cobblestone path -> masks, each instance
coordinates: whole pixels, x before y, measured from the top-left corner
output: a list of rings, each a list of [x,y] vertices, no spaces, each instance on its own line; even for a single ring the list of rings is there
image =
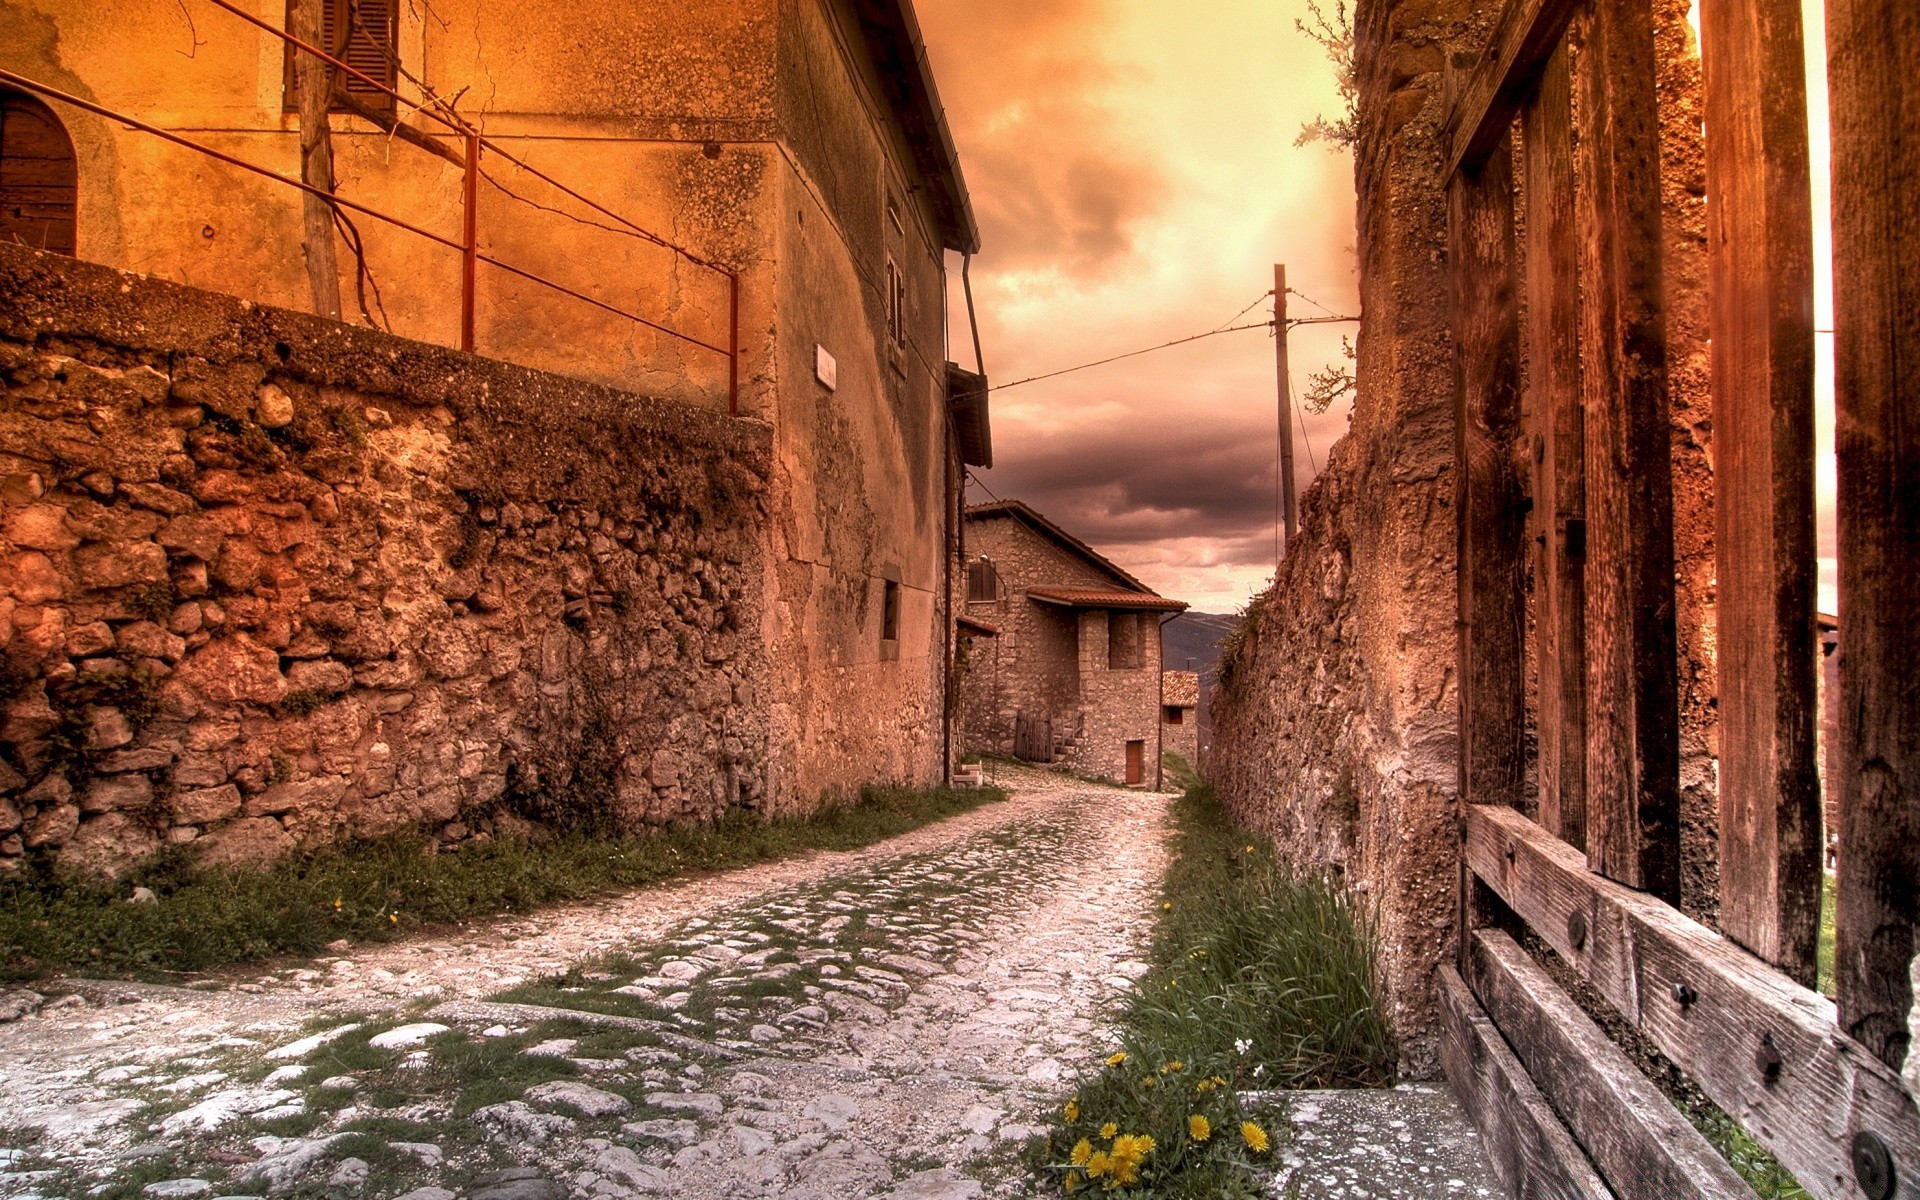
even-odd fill
[[[1107,1051],[1100,1008],[1138,976],[1162,867],[1165,798],[1020,771],[1013,799],[856,854],[815,856],[476,931],[471,936],[324,960],[200,991],[108,985],[80,989],[89,1002],[0,1028],[0,1086],[11,1107],[0,1149],[0,1196],[108,1200],[294,1195],[420,1200],[553,1200],[644,1195],[929,1200],[1026,1195],[1032,1182],[1019,1154],[1074,1070]]]

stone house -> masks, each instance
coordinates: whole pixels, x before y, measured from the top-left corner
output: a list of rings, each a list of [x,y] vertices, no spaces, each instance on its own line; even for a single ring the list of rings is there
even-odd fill
[[[1024,503],[1012,501],[970,506],[964,511],[964,574],[956,581],[963,649],[959,743],[967,751],[1009,754],[1032,761],[1062,763],[1081,773],[1134,786],[1159,787],[1162,726],[1161,622],[1187,605],[1163,597]]]
[[[1168,670],[1162,672],[1162,727],[1161,736],[1163,752],[1178,754],[1191,767],[1198,768],[1200,747],[1199,722],[1200,679],[1196,671]]]
[[[399,103],[355,84],[330,119],[337,194],[449,238],[462,236],[462,166],[419,142],[463,150],[412,106],[448,96],[502,152],[478,157],[473,358],[435,349],[460,342],[461,253],[354,212],[363,254],[336,238],[347,308],[367,277],[371,330],[297,320],[307,301],[300,193],[70,102],[4,89],[0,188],[38,172],[6,206],[0,237],[79,258],[5,251],[8,406],[35,403],[89,449],[75,458],[33,421],[0,426],[2,570],[14,579],[6,642],[10,699],[33,713],[2,737],[0,857],[19,856],[25,820],[55,832],[194,790],[234,786],[250,815],[268,787],[312,784],[283,832],[305,840],[463,813],[519,787],[547,787],[562,753],[513,746],[548,736],[533,707],[667,671],[644,711],[597,713],[584,730],[610,747],[601,791],[647,821],[710,815],[730,803],[790,813],[878,781],[928,786],[945,778],[951,739],[951,606],[963,464],[990,460],[979,390],[956,399],[946,349],[947,253],[977,250],[977,230],[911,7],[905,0],[711,0],[599,10],[551,0],[342,5],[325,9],[349,62],[392,83]],[[0,7],[0,69],[287,177],[299,172],[281,0],[249,5],[266,28],[226,11],[25,1]],[[123,743],[153,800],[75,809],[49,776],[37,749],[79,665],[101,658],[211,680],[213,654],[248,660],[261,686],[149,722]],[[461,688],[514,693],[440,708],[417,734],[398,729],[423,694],[389,666],[472,640],[505,673]],[[364,782],[373,745],[397,763],[460,759],[370,806]],[[489,264],[490,258],[724,349],[737,322],[732,360]],[[409,557],[423,594],[381,597],[382,557]],[[193,719],[230,723],[244,734],[206,753],[191,749]],[[501,156],[508,151],[619,216],[590,212]],[[89,573],[103,546],[138,558],[137,579]],[[667,234],[719,270],[622,231],[621,222]],[[122,647],[133,625],[163,633],[170,657]],[[363,514],[346,497],[401,489],[407,505]],[[550,557],[509,569],[495,557],[524,536]],[[620,625],[636,654],[602,656],[597,622]],[[150,484],[170,489],[156,529],[139,497]],[[649,511],[654,475],[675,476],[673,503]],[[308,727],[329,720],[333,750],[305,750]],[[351,534],[313,513],[356,512]],[[135,273],[110,286],[84,263]],[[72,306],[83,295],[113,301],[95,313]],[[206,536],[166,533],[184,519]],[[118,587],[152,593],[131,607]]]

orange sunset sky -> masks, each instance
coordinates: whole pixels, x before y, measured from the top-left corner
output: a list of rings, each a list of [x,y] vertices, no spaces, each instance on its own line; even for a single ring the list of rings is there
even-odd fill
[[[1292,288],[1340,314],[1358,313],[1351,155],[1326,143],[1294,144],[1304,123],[1341,111],[1333,64],[1294,24],[1308,16],[1306,0],[922,0],[916,5],[979,220],[984,245],[971,270],[988,373],[996,385],[1214,328],[1271,287],[1272,263],[1286,262]],[[1160,591],[1208,612],[1233,611],[1264,586],[1273,572],[1277,407],[1272,339],[1253,329],[993,394],[995,470],[979,472],[968,501],[1015,497],[1030,502]],[[1830,328],[1826,219],[1824,56],[1820,0],[1806,4],[1816,197],[1816,325]],[[1833,608],[1830,338],[1818,336],[1822,609]],[[1339,359],[1343,326],[1296,328],[1290,344],[1296,395],[1310,372]],[[1340,409],[1307,419],[1295,456],[1302,489],[1348,421]],[[954,257],[952,357],[972,365]],[[1293,316],[1314,311],[1295,295]]]

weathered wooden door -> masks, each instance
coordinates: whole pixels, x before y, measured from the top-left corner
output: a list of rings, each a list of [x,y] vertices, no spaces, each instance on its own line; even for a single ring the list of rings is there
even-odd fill
[[[1903,651],[1920,639],[1920,421],[1913,420],[1920,354],[1920,232],[1911,197],[1920,176],[1920,26],[1910,0],[1828,0],[1832,98],[1841,627],[1837,1006],[1814,990],[1821,895],[1819,796],[1814,776],[1813,257],[1800,0],[1701,0],[1715,491],[1719,725],[1719,929],[1680,913],[1673,508],[1657,52],[1652,0],[1509,0],[1479,61],[1454,74],[1445,130],[1456,352],[1462,890],[1459,963],[1440,968],[1445,1069],[1482,1131],[1497,1171],[1517,1194],[1641,1198],[1751,1196],[1745,1184],[1525,947],[1522,932],[1550,949],[1822,1200],[1920,1198],[1920,1109],[1900,1072],[1907,1058],[1920,860],[1920,677]],[[1530,669],[1537,769],[1528,780]]]
[[[76,251],[77,165],[73,145],[62,123],[47,105],[23,93],[0,89],[0,240],[72,256]]]
[[[1144,741],[1132,740],[1126,743],[1125,768],[1125,781],[1129,786],[1141,784],[1144,780]]]

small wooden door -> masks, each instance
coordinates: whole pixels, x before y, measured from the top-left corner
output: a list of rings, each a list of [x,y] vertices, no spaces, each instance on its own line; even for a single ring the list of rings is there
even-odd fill
[[[1138,785],[1144,782],[1144,741],[1133,740],[1126,742],[1126,773],[1125,780],[1128,785]]]
[[[72,143],[60,120],[47,105],[24,93],[0,89],[0,240],[73,256],[76,250],[76,213],[77,165]]]

